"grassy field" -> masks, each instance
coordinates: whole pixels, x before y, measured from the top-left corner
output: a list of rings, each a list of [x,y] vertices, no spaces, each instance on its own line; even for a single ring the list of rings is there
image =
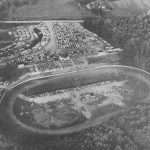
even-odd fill
[[[14,9],[10,9],[10,12],[8,16],[8,19],[11,20],[32,20],[33,18],[36,19],[40,20],[41,19],[82,19],[86,17],[92,17],[92,14],[89,12],[85,10],[80,10],[75,2],[75,0],[39,0],[39,2],[33,5],[28,4],[28,5],[21,6],[17,7]]]
[[[51,20],[60,19],[77,19],[94,18],[97,16],[91,13],[93,12],[91,12],[87,10],[83,7],[78,7],[77,1],[75,0],[38,0],[37,2],[33,4],[29,3],[22,5],[10,5],[9,11],[7,14],[7,18],[4,19],[7,20],[34,20],[53,19]],[[150,5],[149,0],[114,0],[116,1],[105,0],[107,4],[108,2],[112,9],[113,7],[112,14],[119,16],[117,15],[123,15],[121,16],[128,15],[138,15],[146,11],[150,8]],[[98,0],[96,1],[100,1],[102,0]]]

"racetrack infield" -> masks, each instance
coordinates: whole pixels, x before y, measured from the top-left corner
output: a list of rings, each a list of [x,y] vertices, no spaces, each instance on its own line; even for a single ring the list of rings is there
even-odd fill
[[[4,123],[8,125],[12,128],[18,132],[23,132],[27,134],[29,133],[31,134],[43,136],[46,135],[55,135],[68,134],[74,132],[76,132],[97,124],[99,124],[104,121],[108,119],[112,116],[119,112],[120,111],[116,111],[112,113],[92,119],[86,121],[81,124],[79,124],[64,128],[56,129],[50,130],[52,129],[43,129],[32,127],[20,121],[14,114],[14,110],[13,110],[16,99],[20,93],[24,93],[25,94],[26,89],[28,86],[30,92],[29,95],[35,93],[33,94],[40,93],[41,91],[41,85],[45,92],[47,90],[52,87],[53,89],[54,90],[67,88],[71,87],[75,87],[76,85],[75,79],[80,75],[80,77],[81,85],[85,85],[99,82],[116,80],[117,78],[126,79],[131,76],[137,78],[135,79],[139,81],[137,86],[135,87],[138,88],[138,84],[141,88],[140,90],[142,90],[143,88],[142,94],[143,92],[142,97],[135,97],[138,98],[133,100],[133,105],[138,101],[147,101],[150,96],[149,94],[150,86],[150,82],[149,73],[146,72],[139,69],[134,68],[130,67],[113,65],[111,66],[105,66],[98,68],[91,68],[91,69],[75,71],[56,75],[38,78],[22,82],[8,90],[2,101],[0,110],[1,112],[1,117]],[[50,87],[46,85],[51,85]]]

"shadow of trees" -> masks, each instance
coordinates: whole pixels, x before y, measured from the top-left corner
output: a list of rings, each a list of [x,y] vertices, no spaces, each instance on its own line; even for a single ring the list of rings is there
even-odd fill
[[[87,29],[97,34],[104,39],[109,42],[115,47],[119,47],[123,49],[123,53],[122,54],[124,58],[128,58],[135,63],[136,66],[145,70],[150,71],[150,67],[149,69],[150,63],[150,29],[149,31],[150,16],[144,14],[140,16],[131,16],[125,17],[121,16],[117,17],[111,16],[104,17],[102,16],[98,19],[91,20],[89,19],[84,21],[83,26]]]

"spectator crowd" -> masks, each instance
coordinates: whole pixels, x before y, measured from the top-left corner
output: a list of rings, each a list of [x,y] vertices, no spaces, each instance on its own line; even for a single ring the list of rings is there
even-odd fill
[[[46,25],[42,23],[41,24],[28,26],[19,26],[14,29],[11,29],[13,30],[9,32],[10,35],[14,37],[15,40],[14,43],[5,47],[0,50],[0,63],[1,61],[0,67],[6,66],[8,64],[14,65],[23,64],[27,64],[31,60],[33,56],[32,54],[42,50],[49,42],[50,40],[50,32]],[[39,42],[39,38],[38,36],[35,32],[34,29],[36,29],[36,28],[40,30],[41,31],[42,37]],[[39,58],[34,58],[37,59]],[[33,44],[34,42],[34,46]]]
[[[10,36],[14,39],[13,43],[7,46],[0,49],[0,69],[3,73],[1,74],[10,74],[10,67],[15,73],[19,67],[19,71],[25,74],[36,73],[55,70],[58,69],[64,69],[75,65],[88,64],[88,57],[96,57],[102,52],[111,53],[117,50],[113,47],[106,41],[84,28],[81,24],[77,23],[66,23],[52,22],[52,31],[54,34],[56,45],[56,50],[51,50],[51,47],[45,48],[51,41],[51,35],[49,27],[44,23],[22,26],[18,26],[14,28],[8,32]]]

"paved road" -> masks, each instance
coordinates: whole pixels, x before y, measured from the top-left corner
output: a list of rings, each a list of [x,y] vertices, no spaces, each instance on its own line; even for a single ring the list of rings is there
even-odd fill
[[[6,21],[0,21],[0,23],[17,23],[15,24],[22,23],[38,23],[43,22],[48,23],[57,22],[66,23],[64,22],[68,23],[66,22],[77,23],[81,23],[85,20],[79,19],[81,20],[37,20],[29,21],[31,20],[25,21],[8,21],[10,20]]]
[[[46,22],[45,23],[49,29],[50,33],[50,37],[51,35],[50,40],[50,41],[46,47],[45,48],[46,51],[51,51],[53,54],[55,50],[56,53],[57,51],[58,50],[56,45],[56,41],[53,29],[52,28],[52,22],[49,21],[48,23],[48,21]]]

